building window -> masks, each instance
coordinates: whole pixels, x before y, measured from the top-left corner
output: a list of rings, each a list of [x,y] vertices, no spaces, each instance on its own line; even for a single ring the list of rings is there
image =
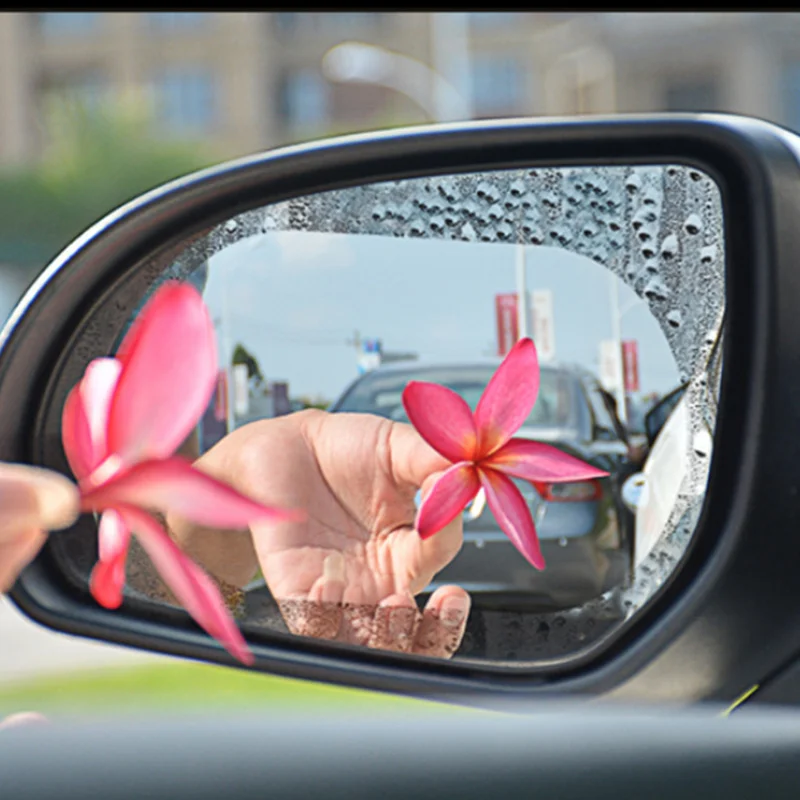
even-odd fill
[[[288,128],[311,128],[323,126],[329,119],[329,86],[319,71],[312,69],[303,69],[287,74],[283,80],[280,93],[281,112]]]
[[[39,31],[45,36],[82,35],[93,32],[99,24],[101,15],[99,12],[49,12],[36,14],[37,23]]]
[[[320,13],[280,12],[273,15],[275,25],[280,32],[291,34],[304,34],[329,31],[342,31],[375,27],[381,20],[382,16],[381,12],[338,12]]]
[[[183,67],[167,69],[158,76],[155,82],[155,97],[159,122],[164,129],[172,133],[180,134],[205,133],[212,129],[216,118],[216,96],[214,75],[207,68],[197,68]]]
[[[720,106],[718,83],[712,79],[700,79],[698,80],[676,80],[667,84],[664,94],[664,107],[666,111],[687,112],[698,112],[718,110]]]
[[[517,24],[522,21],[524,14],[521,12],[469,12],[469,23],[473,28],[484,29],[505,27]]]
[[[192,30],[204,26],[208,21],[211,14],[207,12],[151,12],[147,14],[149,24],[151,28],[167,31]]]
[[[522,64],[515,57],[501,56],[475,56],[472,65],[472,86],[474,114],[478,116],[486,116],[515,113],[520,112],[525,100],[525,76]]]
[[[800,133],[800,61],[789,64],[784,67],[782,77],[782,88],[784,112],[783,116],[786,126],[795,131]]]

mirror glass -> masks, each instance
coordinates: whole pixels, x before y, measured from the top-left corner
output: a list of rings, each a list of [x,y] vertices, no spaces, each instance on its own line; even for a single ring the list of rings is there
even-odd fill
[[[244,447],[250,456],[239,487],[309,510],[309,523],[250,532],[174,531],[174,535],[217,581],[248,636],[299,635],[432,656],[553,667],[613,639],[675,573],[691,542],[705,495],[718,401],[725,292],[723,219],[720,191],[708,174],[680,165],[547,168],[439,176],[368,185],[304,197],[241,214],[179,249],[148,273],[147,295],[169,277],[192,281],[202,292],[216,325],[220,357],[219,387],[185,452],[215,470]],[[527,335],[536,343],[540,366],[539,398],[517,435],[557,447],[609,472],[608,478],[562,484],[515,481],[536,525],[546,568],[535,570],[504,535],[481,490],[467,505],[459,523],[424,542],[410,529],[425,470],[386,431],[409,423],[401,396],[409,381],[431,381],[451,388],[474,410],[494,371],[517,339]],[[173,602],[147,563],[131,551],[127,591],[131,603]],[[661,433],[650,447],[647,411],[683,384],[687,389],[660,420]],[[116,312],[120,338],[136,314]],[[472,601],[465,627],[458,622],[465,591]],[[622,489],[634,474],[638,493],[635,505]],[[73,543],[70,558],[94,563]],[[431,600],[435,613],[422,613]]]

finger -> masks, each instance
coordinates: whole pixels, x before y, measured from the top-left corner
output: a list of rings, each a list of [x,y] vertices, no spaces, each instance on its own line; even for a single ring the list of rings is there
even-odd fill
[[[335,552],[327,556],[323,563],[323,573],[312,585],[308,592],[294,596],[276,598],[279,609],[290,632],[298,635],[329,639],[336,638],[341,626],[342,616],[342,600],[346,584],[345,564],[341,553]]]
[[[46,717],[36,712],[22,712],[13,714],[0,721],[0,730],[32,724],[36,724],[49,723]]]
[[[42,530],[35,528],[28,528],[4,539],[0,538],[0,593],[7,592],[14,584],[19,574],[35,557],[45,540],[47,534]],[[4,531],[0,536],[4,535]]]
[[[65,477],[52,471],[26,465],[12,464],[0,464],[0,540],[4,539],[4,531],[34,528],[53,530],[68,527],[76,521],[79,511],[79,499],[77,487]]]
[[[412,426],[404,423],[393,422],[389,436],[389,449],[391,462],[389,469],[396,484],[401,485],[406,484],[418,489],[434,473],[443,471],[449,467],[450,463],[427,444]]]
[[[432,594],[424,610],[415,638],[412,652],[416,654],[441,658],[451,658],[458,649],[463,638],[470,609],[471,601],[467,592],[458,586],[450,585],[440,587]]]
[[[428,585],[435,575],[443,569],[453,560],[460,550],[463,544],[463,514],[458,514],[453,520],[435,534],[423,541],[414,530],[415,546],[419,548],[419,557],[417,573],[410,590],[415,594],[421,591]],[[422,496],[426,497],[434,483],[441,473],[434,473],[425,480],[422,486]]]
[[[385,598],[378,606],[375,611],[372,633],[368,643],[369,647],[397,652],[408,653],[412,648],[420,615],[416,604],[410,595],[397,593]]]
[[[345,561],[341,553],[335,552],[327,556],[323,564],[323,574],[312,586],[309,592],[304,623],[305,631],[303,635],[332,640],[338,636],[342,620],[342,602],[346,585]]]

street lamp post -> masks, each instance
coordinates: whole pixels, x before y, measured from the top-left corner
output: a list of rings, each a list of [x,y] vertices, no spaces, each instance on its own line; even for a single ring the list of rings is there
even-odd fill
[[[440,122],[473,118],[467,13],[437,12],[431,14],[433,68],[416,59],[373,45],[352,41],[344,42],[330,49],[322,59],[323,74],[330,80],[338,82],[366,83],[384,86],[400,92],[411,98],[424,111],[431,121]],[[519,336],[523,338],[530,335],[529,305],[526,284],[526,247],[521,242],[516,249],[516,276],[518,307]]]

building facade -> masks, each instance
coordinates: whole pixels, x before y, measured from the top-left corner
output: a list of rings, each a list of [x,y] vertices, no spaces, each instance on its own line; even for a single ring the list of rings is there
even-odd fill
[[[168,12],[4,12],[0,20],[0,165],[34,162],[44,149],[43,112],[50,97],[68,92],[91,105],[130,92],[148,97],[159,134],[211,143],[226,158],[322,135],[425,121],[431,115],[410,95],[376,84],[335,83],[324,76],[321,60],[331,47],[348,39],[366,42],[429,64],[436,64],[431,15],[423,12],[256,13]],[[472,117],[672,110],[723,110],[754,114],[800,130],[800,14],[732,13],[568,13],[479,12],[468,15],[469,95]]]

